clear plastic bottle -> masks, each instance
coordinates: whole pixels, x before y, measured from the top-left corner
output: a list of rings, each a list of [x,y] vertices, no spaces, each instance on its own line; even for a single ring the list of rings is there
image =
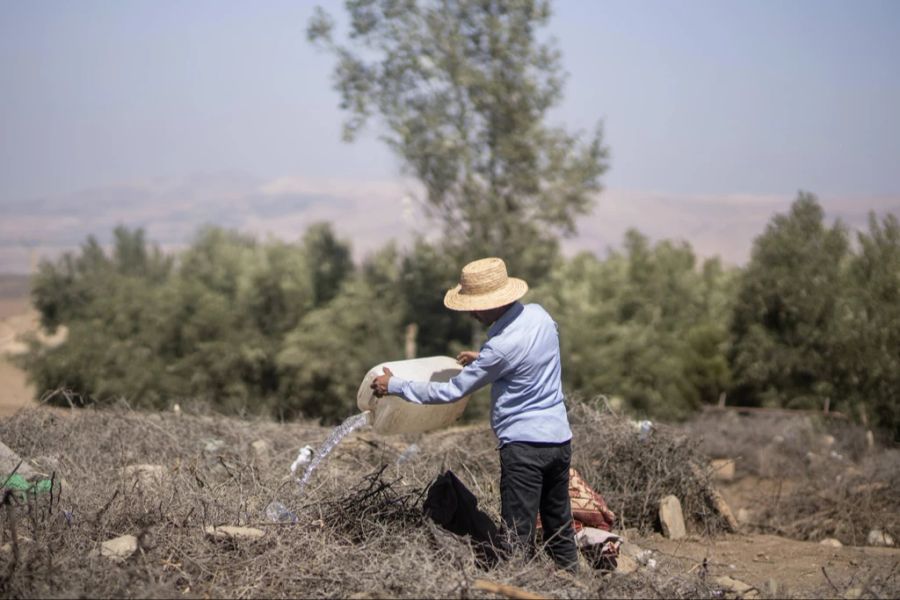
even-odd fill
[[[277,501],[272,501],[266,508],[266,516],[271,522],[280,523],[297,523],[297,515],[291,511],[283,504]]]

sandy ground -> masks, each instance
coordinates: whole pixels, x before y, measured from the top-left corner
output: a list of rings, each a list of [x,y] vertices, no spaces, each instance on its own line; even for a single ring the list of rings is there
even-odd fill
[[[642,549],[652,550],[661,567],[676,572],[696,572],[702,568],[703,560],[707,561],[707,576],[711,581],[725,575],[756,587],[764,597],[794,597],[809,598],[842,596],[846,591],[855,587],[864,588],[871,577],[885,577],[900,570],[900,550],[895,548],[855,547],[847,546],[836,548],[817,543],[794,540],[772,535],[750,534],[737,534],[708,539],[693,536],[683,540],[671,540],[658,535],[644,537],[633,536],[628,539]]]
[[[20,408],[33,404],[34,390],[27,382],[25,373],[11,362],[9,354],[23,349],[19,339],[21,335],[38,329],[38,314],[30,307],[26,280],[16,277],[0,276],[0,416],[5,416],[13,413]]]

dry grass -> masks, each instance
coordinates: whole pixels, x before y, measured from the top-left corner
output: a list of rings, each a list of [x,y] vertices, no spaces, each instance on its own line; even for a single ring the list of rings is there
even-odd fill
[[[383,438],[361,431],[343,443],[313,478],[303,497],[286,474],[299,446],[322,442],[329,431],[310,423],[281,424],[208,416],[138,413],[123,409],[109,411],[79,410],[66,414],[39,409],[23,411],[0,423],[0,439],[39,468],[62,479],[61,495],[35,497],[23,504],[11,498],[0,519],[5,551],[0,551],[0,594],[9,597],[208,597],[345,597],[353,595],[409,597],[487,597],[472,586],[479,577],[557,597],[711,597],[715,592],[694,575],[660,569],[619,577],[584,570],[577,578],[556,570],[546,557],[507,560],[489,572],[482,569],[466,541],[436,528],[420,517],[422,489],[444,468],[452,468],[479,498],[482,508],[496,519],[499,504],[497,455],[494,437],[485,426],[457,428],[408,439]],[[719,523],[706,504],[703,482],[692,480],[687,471],[695,450],[689,443],[662,429],[641,443],[627,420],[578,404],[571,411],[576,434],[575,463],[631,527],[653,528],[655,496],[678,493],[697,531],[718,531]],[[99,554],[100,543],[126,533],[139,537],[139,550],[123,563],[115,564]],[[266,535],[255,541],[214,541],[203,533],[207,525],[242,525],[262,528]],[[280,499],[299,515],[296,525],[268,523],[262,515],[272,499]],[[125,476],[123,468],[139,464],[162,465],[166,471],[157,479]],[[422,450],[399,465],[396,460],[412,441]],[[250,445],[259,439],[269,442],[270,450],[257,455]]]
[[[816,541],[826,538],[835,538],[847,545],[862,546],[867,544],[868,533],[877,528],[896,540],[900,538],[900,450],[891,450],[865,459],[857,466],[833,464],[813,470],[793,493],[766,506],[761,519],[781,534],[796,539]]]
[[[738,477],[748,475],[769,480],[786,482],[784,493],[759,494],[754,505],[757,514],[751,527],[763,532],[774,532],[793,539],[815,541],[832,536],[847,545],[866,546],[868,531],[879,529],[900,540],[900,451],[880,448],[867,449],[865,428],[843,420],[816,418],[807,414],[763,413],[748,415],[710,411],[692,420],[684,429],[700,441],[700,449],[712,457],[734,458]]]

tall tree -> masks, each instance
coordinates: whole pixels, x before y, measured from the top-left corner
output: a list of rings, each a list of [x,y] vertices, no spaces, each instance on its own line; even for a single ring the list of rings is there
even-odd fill
[[[844,307],[844,348],[845,376],[842,387],[843,395],[863,410],[866,416],[892,433],[895,440],[900,440],[900,222],[894,214],[887,214],[881,223],[873,213],[869,220],[869,231],[858,233],[859,248],[850,265],[848,282],[849,298]]]
[[[548,110],[560,101],[563,79],[559,53],[552,43],[539,41],[537,33],[551,17],[549,2],[537,0],[347,0],[350,30],[344,43],[335,42],[333,19],[319,8],[308,26],[308,39],[337,57],[334,80],[341,97],[341,107],[349,113],[344,129],[344,139],[353,140],[371,117],[380,117],[384,140],[400,159],[404,169],[420,181],[424,189],[424,204],[430,215],[442,222],[448,246],[458,261],[490,254],[506,258],[512,272],[535,281],[544,276],[556,254],[558,235],[574,233],[576,216],[589,211],[608,163],[600,126],[588,140],[545,123]]]
[[[745,403],[819,407],[828,398],[835,400],[835,383],[838,378],[840,336],[838,314],[844,266],[850,254],[846,231],[839,222],[829,229],[824,223],[824,213],[815,196],[801,191],[787,215],[775,215],[764,233],[755,240],[751,260],[742,276],[733,315],[731,360],[737,397]]]
[[[336,296],[346,278],[353,273],[354,269],[351,250],[348,244],[338,239],[329,223],[315,223],[307,228],[302,240],[304,251],[312,273],[315,296],[315,305],[320,306],[328,302]]]

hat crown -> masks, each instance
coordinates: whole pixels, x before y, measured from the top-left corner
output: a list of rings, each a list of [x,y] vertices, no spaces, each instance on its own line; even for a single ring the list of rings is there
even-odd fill
[[[485,258],[469,263],[463,267],[460,279],[460,295],[481,295],[490,293],[505,287],[509,279],[505,262],[499,258]]]

